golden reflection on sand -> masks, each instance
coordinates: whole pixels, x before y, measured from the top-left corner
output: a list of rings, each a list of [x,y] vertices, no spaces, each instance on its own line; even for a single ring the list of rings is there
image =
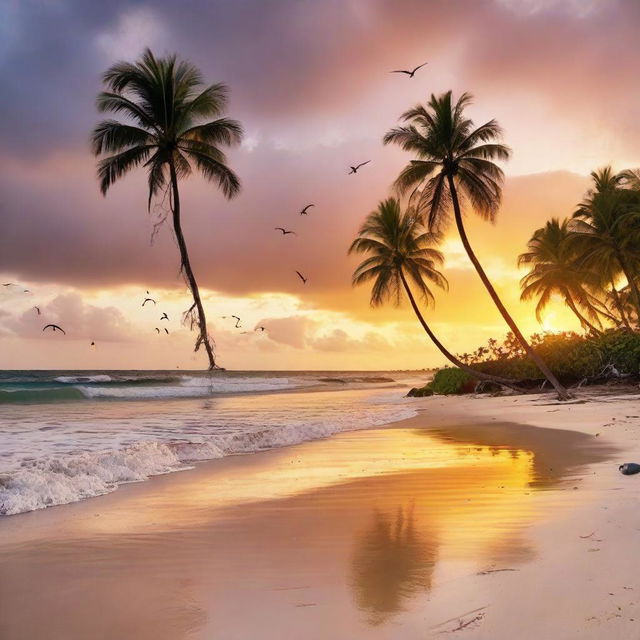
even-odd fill
[[[231,466],[220,473],[200,474],[200,469],[175,475],[168,481],[158,483],[160,491],[132,491],[117,501],[118,517],[78,520],[76,534],[94,534],[147,533],[198,526],[214,519],[225,507],[251,502],[282,499],[357,479],[420,470],[440,470],[445,475],[435,474],[431,483],[422,487],[424,500],[437,507],[442,517],[467,517],[470,509],[497,509],[502,513],[519,509],[516,493],[525,490],[531,480],[531,462],[533,454],[527,451],[511,451],[504,448],[460,445],[411,429],[381,429],[341,434],[333,438],[270,452],[268,458],[248,470],[243,465]],[[482,501],[485,487],[502,487],[499,500],[492,498],[489,505]]]
[[[347,433],[330,439],[254,456],[223,460],[189,471],[122,488],[109,496],[16,519],[21,544],[11,544],[6,535],[0,544],[0,565],[11,583],[0,589],[5,595],[0,629],[17,640],[38,637],[64,638],[89,637],[103,611],[119,637],[135,637],[139,640],[219,637],[277,639],[285,637],[363,637],[389,629],[406,615],[427,611],[429,594],[455,577],[506,563],[518,563],[534,554],[523,532],[550,505],[535,498],[541,483],[539,451],[501,446],[493,442],[475,443],[414,429],[396,428]],[[36,578],[57,588],[32,593]],[[55,635],[46,620],[56,619],[59,633]],[[575,499],[576,492],[563,492],[560,500]]]

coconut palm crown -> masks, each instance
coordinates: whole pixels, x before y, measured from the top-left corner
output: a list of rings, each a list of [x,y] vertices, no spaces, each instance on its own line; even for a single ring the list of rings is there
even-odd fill
[[[535,231],[527,245],[528,251],[519,256],[518,266],[531,266],[529,273],[521,279],[521,300],[537,299],[536,317],[540,322],[542,313],[551,300],[553,295],[559,295],[578,318],[583,327],[597,333],[601,324],[593,304],[594,298],[590,291],[600,291],[601,276],[589,270],[579,267],[576,261],[576,254],[571,245],[571,234],[568,220],[560,221],[553,217],[545,226]]]

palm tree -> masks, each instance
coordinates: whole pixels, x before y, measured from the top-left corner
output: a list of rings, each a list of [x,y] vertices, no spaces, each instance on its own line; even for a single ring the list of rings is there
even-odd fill
[[[521,300],[539,299],[536,306],[536,318],[541,322],[541,315],[554,294],[562,296],[566,304],[578,318],[582,327],[596,334],[601,333],[601,324],[589,290],[598,290],[601,277],[593,272],[578,266],[576,262],[576,255],[571,245],[571,235],[567,220],[560,221],[553,217],[544,227],[536,230],[527,244],[528,251],[518,257],[518,266],[531,265],[531,270],[521,280]],[[597,328],[593,323],[599,323]]]
[[[178,181],[192,173],[192,165],[207,179],[216,183],[226,197],[231,198],[239,192],[240,184],[236,174],[226,165],[226,157],[220,147],[240,143],[243,130],[238,122],[221,116],[225,109],[228,90],[224,84],[204,86],[200,71],[190,63],[177,60],[175,55],[159,59],[148,48],[136,63],[120,62],[108,69],[102,77],[107,90],[98,94],[97,103],[98,111],[124,115],[126,122],[111,119],[100,122],[92,133],[93,152],[99,158],[98,173],[101,191],[104,196],[112,184],[140,164],[148,170],[148,206],[150,210],[153,197],[168,192],[174,231],[181,257],[180,268],[193,297],[193,304],[183,316],[191,328],[198,327],[195,352],[203,345],[208,356],[210,370],[216,368],[213,340],[207,330],[206,317],[182,230]]]
[[[451,204],[456,226],[465,250],[493,301],[508,325],[529,356],[556,390],[560,399],[567,399],[569,395],[543,360],[529,344],[502,302],[471,247],[464,226],[458,193],[468,199],[476,213],[486,220],[494,221],[501,201],[503,173],[493,160],[507,160],[510,156],[510,149],[497,141],[501,135],[501,128],[494,119],[478,127],[463,113],[472,101],[471,95],[465,92],[454,104],[451,91],[437,97],[432,94],[427,106],[418,105],[402,114],[402,120],[408,124],[391,129],[383,138],[384,144],[394,143],[417,155],[401,172],[395,182],[396,189],[401,194],[411,191],[409,201],[426,220],[429,230],[442,230],[449,221]]]
[[[616,274],[622,274],[626,278],[636,316],[636,321],[640,320],[640,292],[637,281],[640,258],[640,194],[637,190],[619,187],[623,174],[614,175],[609,166],[591,173],[594,186],[578,206],[571,222],[571,229],[575,238],[575,244],[583,258],[580,266],[607,274],[613,279]]]
[[[445,348],[432,331],[421,312],[413,293],[410,282],[427,304],[434,304],[434,297],[428,283],[446,290],[447,281],[438,268],[443,262],[442,254],[434,247],[440,239],[439,234],[427,231],[419,222],[413,210],[408,209],[402,213],[398,199],[390,198],[378,204],[377,209],[368,215],[347,252],[369,255],[354,271],[352,282],[354,286],[369,282],[373,283],[370,302],[373,307],[379,306],[388,300],[399,306],[403,290],[409,300],[413,310],[426,333],[443,355],[456,366],[478,379],[493,382],[517,389],[512,381],[477,371],[463,363]]]

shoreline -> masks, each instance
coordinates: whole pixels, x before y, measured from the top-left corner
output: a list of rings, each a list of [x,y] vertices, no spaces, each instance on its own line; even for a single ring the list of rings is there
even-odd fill
[[[411,486],[425,475],[419,468],[386,468],[387,460],[381,458],[381,473],[357,472],[319,485],[290,490],[292,477],[283,476],[284,484],[256,501],[250,490],[241,500],[234,482],[264,469],[273,477],[288,459],[314,460],[314,451],[336,451],[336,442],[352,442],[350,455],[377,433],[398,433],[400,437],[423,432],[460,447],[472,443],[487,448],[509,445],[524,450],[538,449],[539,464],[553,469],[536,488],[543,504],[550,494],[570,496],[568,504],[540,510],[513,540],[512,551],[521,547],[526,558],[512,566],[478,565],[489,573],[451,573],[449,586],[441,584],[423,604],[438,613],[425,620],[417,606],[404,615],[402,628],[405,638],[433,637],[468,622],[462,629],[471,638],[601,638],[606,634],[616,637],[631,633],[640,617],[633,581],[636,532],[637,478],[619,475],[618,464],[640,458],[640,444],[638,395],[607,395],[590,399],[587,403],[556,403],[550,395],[494,397],[435,397],[410,400],[419,411],[418,416],[386,425],[249,455],[236,455],[199,463],[191,470],[151,478],[145,482],[123,485],[110,494],[59,507],[22,514],[0,521],[3,538],[0,552],[14,544],[36,550],[48,540],[62,540],[75,530],[77,540],[110,538],[116,541],[123,535],[148,536],[150,540],[170,538],[180,532],[197,545],[203,508],[221,521],[213,530],[238,527],[252,513],[258,513],[264,530],[279,526],[272,513],[286,520],[298,509],[307,512],[310,504],[323,505],[329,516],[336,508],[336,496],[369,495],[403,495],[402,484],[393,484],[399,478]],[[180,498],[171,508],[183,510],[185,496],[194,502],[186,512],[194,520],[163,522],[152,507],[169,492]],[[292,616],[306,624],[322,598],[332,601],[325,588],[314,594],[316,604],[294,603]],[[561,460],[546,443],[567,437],[572,443],[572,460]],[[392,638],[376,625],[365,632],[351,629],[352,637]],[[229,494],[217,504],[206,491],[206,481],[217,477],[216,490]],[[286,539],[295,553],[304,551],[295,537]],[[597,461],[587,462],[591,449],[599,449]],[[580,469],[580,479],[572,478],[571,466]],[[239,589],[246,589],[237,576],[231,581]],[[198,618],[204,630],[205,606]],[[0,596],[9,589],[9,584],[0,585]],[[375,452],[387,441],[373,442]],[[285,543],[267,536],[276,547]],[[538,590],[536,598],[523,597]],[[230,634],[229,638],[250,637]],[[187,493],[176,490],[181,484]],[[156,589],[146,582],[143,588]]]

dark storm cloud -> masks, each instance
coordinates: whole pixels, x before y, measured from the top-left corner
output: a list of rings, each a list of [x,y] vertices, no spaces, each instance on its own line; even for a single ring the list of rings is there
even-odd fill
[[[152,2],[112,0],[108,3],[62,0],[55,2],[10,2],[0,9],[5,40],[0,50],[0,76],[4,95],[0,142],[3,153],[37,152],[41,154],[59,145],[84,143],[94,117],[93,102],[100,74],[118,51],[104,52],[104,38],[118,32],[128,16],[143,12],[163,27],[160,42],[147,42],[160,51],[176,51],[198,64],[209,78],[227,81],[233,88],[233,111],[253,123],[271,119],[283,122],[295,115],[334,112],[357,100],[365,103],[367,94],[388,79],[388,69],[429,59],[433,65],[442,64],[448,54],[460,59],[456,75],[470,89],[490,86],[515,92],[524,87],[565,108],[571,103],[580,113],[593,107],[613,125],[628,126],[630,114],[638,112],[638,92],[628,93],[637,80],[638,56],[636,42],[640,21],[640,3],[633,0],[534,2],[530,0],[428,0],[294,0],[182,1],[156,0]],[[625,92],[625,99],[606,100],[613,91]],[[584,103],[599,97],[606,109]],[[154,40],[143,27],[139,39]]]

